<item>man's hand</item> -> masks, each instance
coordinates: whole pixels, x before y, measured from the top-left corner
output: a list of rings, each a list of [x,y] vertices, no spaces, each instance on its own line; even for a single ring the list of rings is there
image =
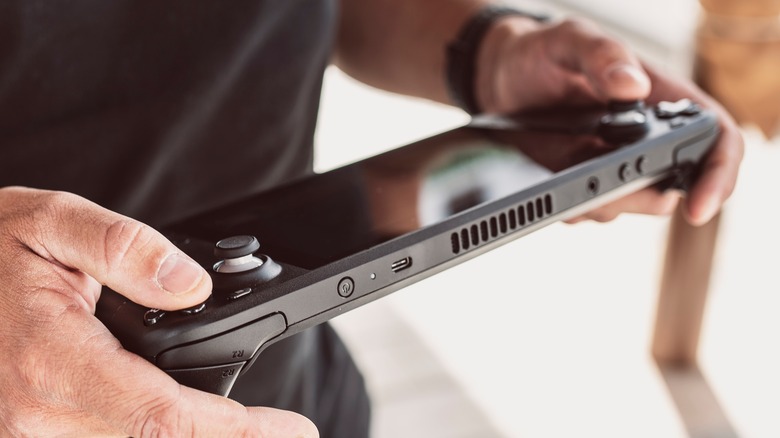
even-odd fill
[[[109,435],[142,437],[153,436],[208,436],[317,437],[316,428],[305,418],[293,413],[266,408],[246,408],[230,400],[181,386],[163,372],[141,358],[122,349],[118,342],[93,315],[103,283],[141,305],[165,309],[178,309],[192,306],[207,299],[211,289],[210,279],[206,272],[150,227],[102,208],[75,195],[22,188],[1,188],[0,193],[0,395],[0,436],[80,436]]]
[[[721,106],[690,82],[668,77],[643,64],[625,47],[588,22],[571,20],[551,25],[541,24],[523,17],[506,17],[498,22],[486,35],[477,60],[476,96],[481,108],[487,113],[509,113],[525,109],[565,105],[584,105],[611,100],[645,100],[651,104],[662,100],[673,101],[688,97],[719,114],[721,133],[720,138],[704,164],[703,172],[687,197],[684,210],[691,224],[700,225],[710,221],[733,191],[743,153],[743,140],[734,121]],[[622,212],[657,214],[670,214],[677,203],[679,195],[675,193],[660,193],[653,189],[647,189],[602,207],[570,222],[586,219],[602,221],[612,220]]]

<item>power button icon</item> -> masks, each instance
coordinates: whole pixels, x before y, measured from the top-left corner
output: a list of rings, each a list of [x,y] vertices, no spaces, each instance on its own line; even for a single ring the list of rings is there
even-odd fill
[[[337,288],[338,293],[341,297],[346,298],[352,295],[354,291],[355,287],[354,282],[350,277],[345,277],[339,281]]]

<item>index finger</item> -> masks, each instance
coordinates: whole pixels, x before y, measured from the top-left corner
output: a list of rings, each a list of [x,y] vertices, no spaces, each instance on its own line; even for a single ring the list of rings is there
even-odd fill
[[[268,408],[247,408],[232,400],[179,385],[162,371],[140,358],[120,348],[106,331],[103,336],[92,336],[81,344],[82,353],[80,366],[73,368],[89,377],[81,380],[75,379],[70,381],[90,383],[73,385],[69,389],[69,397],[80,409],[97,414],[104,423],[116,430],[133,437],[163,436],[180,437],[190,436],[215,437],[254,436],[268,438],[314,438],[319,435],[315,426],[306,418],[296,413]],[[84,329],[96,331],[106,330],[94,319],[93,327]]]
[[[653,100],[673,100],[686,97],[717,113],[720,127],[720,135],[713,148],[704,161],[700,175],[687,196],[684,212],[689,222],[694,225],[704,225],[719,211],[721,206],[729,197],[735,188],[740,164],[744,154],[744,141],[735,121],[722,106],[693,84],[685,81],[674,80],[646,65],[646,69],[653,82]]]
[[[710,221],[720,209],[722,204],[729,198],[735,188],[739,167],[744,151],[743,139],[735,129],[722,129],[721,135],[705,162],[701,173],[696,183],[690,192],[685,204],[685,212],[690,223],[694,225],[702,225]]]

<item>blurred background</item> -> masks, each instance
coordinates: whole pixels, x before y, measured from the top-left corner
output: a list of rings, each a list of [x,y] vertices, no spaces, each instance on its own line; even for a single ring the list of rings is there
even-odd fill
[[[368,382],[374,402],[373,438],[561,437],[584,436],[613,437],[780,437],[780,265],[780,234],[775,226],[780,215],[776,192],[780,184],[780,144],[746,120],[746,155],[737,189],[723,215],[699,347],[699,368],[714,400],[697,402],[695,389],[683,381],[672,389],[649,354],[669,219],[626,214],[610,224],[555,224],[336,319],[334,324],[350,346]],[[321,172],[465,123],[469,118],[460,110],[382,92],[357,83],[333,67],[327,73],[317,137],[316,168]],[[592,18],[635,49],[644,58],[670,72],[691,76],[694,56],[694,38],[701,13],[697,0],[657,0],[649,3],[611,0],[559,0],[550,2],[511,2],[518,6],[561,16],[578,15]],[[690,426],[711,421],[711,426],[695,429]],[[679,403],[691,397],[682,413]]]

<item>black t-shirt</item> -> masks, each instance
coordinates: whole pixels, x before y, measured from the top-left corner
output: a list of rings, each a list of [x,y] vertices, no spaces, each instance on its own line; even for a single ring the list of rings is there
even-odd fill
[[[81,0],[62,2],[38,0],[0,0],[0,186],[17,185],[73,192],[109,208],[157,227],[311,172],[313,136],[324,70],[330,58],[337,19],[337,0],[239,0],[232,1],[180,0],[151,1],[119,0]],[[314,419],[325,436],[366,436],[368,411],[363,384],[346,351],[328,327],[319,326],[270,347],[236,385],[234,396],[244,403],[270,405],[298,411]]]
[[[180,0],[153,2],[86,0],[67,2],[19,0],[0,2],[0,186],[15,185],[70,191],[156,227],[311,171],[312,143],[323,72],[330,56],[337,13],[334,1],[262,0],[225,2]]]

